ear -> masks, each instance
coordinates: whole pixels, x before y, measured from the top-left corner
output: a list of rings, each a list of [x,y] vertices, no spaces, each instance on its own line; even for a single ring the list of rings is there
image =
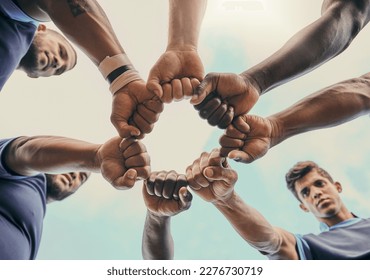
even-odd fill
[[[35,74],[31,73],[27,73],[27,76],[31,78],[38,78],[40,77]]]
[[[37,31],[42,32],[46,31],[47,27],[46,29],[46,25],[42,24],[39,24],[38,29],[37,27]]]
[[[305,206],[305,205],[301,203],[300,205],[299,205],[302,210],[306,212],[310,212],[309,211]]]
[[[336,187],[336,188],[340,194],[342,191],[342,187],[340,183],[339,182],[335,182],[334,184]]]

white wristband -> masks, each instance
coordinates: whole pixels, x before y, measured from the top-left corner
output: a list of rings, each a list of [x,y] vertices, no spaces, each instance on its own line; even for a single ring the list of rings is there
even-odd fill
[[[111,83],[110,88],[111,93],[114,94],[120,89],[122,88],[132,81],[141,80],[141,78],[137,71],[135,70],[130,70],[126,72],[118,77]]]
[[[111,72],[122,66],[128,65],[132,65],[132,64],[127,55],[122,53],[112,56],[113,57],[108,56],[103,59],[100,63],[98,67],[104,78],[105,80]]]

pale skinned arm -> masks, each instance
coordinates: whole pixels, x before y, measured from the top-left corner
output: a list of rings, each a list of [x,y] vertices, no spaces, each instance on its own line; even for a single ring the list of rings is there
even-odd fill
[[[169,0],[169,21],[168,42],[166,50],[151,69],[148,79],[147,88],[161,98],[163,102],[168,103],[191,97],[195,88],[199,85],[199,81],[203,79],[204,73],[204,68],[198,53],[198,40],[202,21],[206,10],[207,0],[190,0],[186,1],[178,0]]]
[[[356,36],[368,22],[370,18],[370,0],[325,0],[322,6],[322,14],[320,18],[297,33],[284,45],[276,52],[262,62],[240,74],[224,73],[212,73],[208,74],[196,90],[199,99],[192,98],[192,103],[196,105],[203,101],[206,96],[212,92],[216,92],[218,97],[225,105],[233,107],[235,117],[249,112],[257,101],[259,96],[276,87],[302,75],[311,71],[344,51],[351,43]],[[217,123],[214,119],[213,123]]]
[[[58,174],[78,171],[101,172],[104,178],[117,189],[127,189],[132,187],[136,180],[148,178],[150,171],[150,159],[143,144],[136,140],[132,139],[123,140],[122,145],[122,149],[118,148],[122,140],[120,137],[112,138],[102,145],[94,144],[79,140],[64,137],[54,136],[40,136],[30,137],[22,136],[12,141],[6,149],[4,158],[6,166],[19,175],[32,176],[41,173]]]
[[[38,0],[38,5],[42,11],[46,13],[59,29],[88,56],[97,67],[105,57],[125,53],[115,34],[113,29],[104,11],[97,1],[93,0],[85,0],[81,1],[73,0]],[[145,134],[152,131],[154,124],[158,119],[163,106],[157,97],[146,89],[146,83],[142,80],[138,80],[130,83],[116,92],[113,98],[112,107],[111,121],[122,138],[132,137],[143,138]],[[151,110],[153,103],[157,103],[154,106],[155,110]],[[139,119],[143,122],[134,121]]]
[[[144,227],[142,243],[142,254],[144,259],[173,259],[174,253],[174,243],[172,238],[170,225],[171,221],[171,217],[179,213],[188,209],[191,205],[192,195],[187,189],[187,183],[185,175],[178,174],[174,171],[167,172],[163,171],[160,172],[153,172],[148,179],[144,183],[142,192],[145,204],[148,209]]]
[[[202,153],[199,159],[195,160],[186,170],[186,175],[190,186],[195,192],[198,195],[207,202],[211,202],[226,218],[243,239],[256,249],[272,258],[283,259],[298,259],[298,255],[295,248],[296,241],[294,235],[284,230],[274,227],[255,209],[244,202],[234,191],[234,185],[237,180],[237,173],[230,167],[225,158],[220,157],[218,149],[213,149],[211,153]]]
[[[228,127],[220,139],[221,149],[221,155],[246,163],[250,163],[266,154],[270,148],[295,135],[313,130],[321,129],[336,126],[354,119],[360,116],[370,113],[370,74],[368,73],[360,77],[348,80],[332,85],[306,97],[292,106],[267,118],[249,115],[244,115],[234,120],[233,124]]]

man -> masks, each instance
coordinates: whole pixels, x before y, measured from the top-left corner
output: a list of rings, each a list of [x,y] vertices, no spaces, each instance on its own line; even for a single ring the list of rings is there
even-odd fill
[[[370,233],[370,226],[369,219],[358,218],[347,209],[339,195],[342,190],[342,186],[339,182],[335,182],[327,172],[312,161],[298,162],[286,175],[286,180],[288,187],[299,201],[301,209],[306,212],[311,212],[322,225],[325,231],[317,235],[312,234],[302,235],[295,234],[280,228],[272,226],[258,211],[244,202],[234,191],[234,185],[237,180],[237,173],[231,169],[225,158],[219,157],[219,151],[215,149],[210,153],[203,153],[199,159],[195,160],[193,164],[187,168],[186,174],[190,187],[204,200],[213,204],[226,218],[244,240],[270,259],[289,259],[293,260],[302,259],[370,259],[370,244],[367,240]]]
[[[60,201],[72,194],[87,180],[91,172],[101,172],[105,179],[118,189],[127,189],[132,187],[136,180],[149,178],[150,170],[150,160],[144,145],[136,140],[130,139],[123,140],[119,137],[112,138],[102,145],[93,144],[78,140],[61,137],[49,136],[38,136],[34,137],[20,137],[12,139],[0,140],[0,234],[0,259],[36,259],[41,237],[46,204],[55,201]],[[118,146],[122,141],[121,150]]]
[[[147,260],[164,259],[173,259],[174,255],[174,246],[170,228],[171,217],[187,209],[191,206],[192,197],[191,193],[187,190],[187,181],[185,175],[178,174],[174,171],[167,172],[162,171],[151,173],[149,178],[145,180],[142,191],[145,204],[147,208],[147,214],[143,231],[142,252],[143,258]]]
[[[216,125],[221,128],[226,128],[234,116],[238,116],[249,112],[261,95],[276,87],[313,70],[343,52],[362,29],[366,26],[370,19],[370,0],[324,0],[322,6],[320,18],[297,33],[280,49],[262,62],[238,75],[230,73],[211,73],[207,75],[197,89],[191,101],[199,111],[201,117],[208,120],[211,125]],[[207,105],[199,103],[210,94],[219,99]]]
[[[313,130],[335,126],[352,120],[360,116],[370,113],[370,72],[357,78],[346,80],[323,89],[304,98],[292,106],[284,110],[266,118],[250,115],[243,115],[235,119],[231,125],[229,125],[220,139],[221,148],[220,155],[245,163],[249,163],[265,155],[270,148],[295,135]]]
[[[43,24],[39,24],[32,42],[27,52],[18,65],[17,69],[24,71],[30,78],[47,77],[54,75],[60,75],[74,68],[77,62],[77,54],[72,45],[59,33],[51,29],[49,29]]]
[[[110,89],[113,95],[111,121],[122,138],[127,138],[131,136],[142,138],[153,129],[153,125],[158,119],[160,113],[163,109],[163,104],[155,95],[147,90],[145,83],[133,66],[118,40],[109,21],[104,12],[96,0],[3,0],[0,5],[0,27],[6,34],[0,42],[0,51],[9,63],[2,60],[0,64],[7,65],[6,71],[1,76],[1,83],[4,83],[18,66],[21,59],[27,52],[40,22],[50,20],[61,30],[63,34],[80,48],[92,61],[98,68],[110,85]],[[49,65],[53,63],[52,57],[45,53],[43,58]]]

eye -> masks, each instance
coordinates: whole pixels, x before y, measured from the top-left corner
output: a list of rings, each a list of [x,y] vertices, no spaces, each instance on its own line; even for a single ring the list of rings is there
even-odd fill
[[[316,181],[314,185],[317,187],[323,187],[325,184],[325,182],[321,180],[317,180],[319,181]]]
[[[302,197],[305,198],[309,195],[309,189],[308,188],[304,188],[301,192]]]

